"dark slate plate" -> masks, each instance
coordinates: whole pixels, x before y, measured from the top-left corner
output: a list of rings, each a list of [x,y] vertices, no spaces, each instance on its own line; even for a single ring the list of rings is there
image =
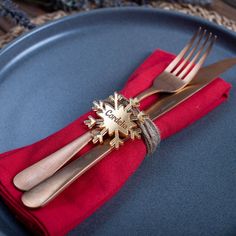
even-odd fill
[[[207,63],[211,63],[224,58],[236,56],[236,35],[220,27],[197,18],[170,12],[139,8],[101,10],[67,17],[38,28],[18,39],[0,52],[0,107],[1,111],[0,122],[0,152],[2,152],[35,142],[49,135],[68,124],[90,108],[92,101],[96,98],[102,98],[123,86],[128,77],[147,55],[158,47],[176,54],[200,25],[209,29],[220,37]],[[95,214],[71,232],[70,235],[177,235],[236,235],[236,124],[236,94],[233,86],[229,100],[208,115],[183,131],[163,142],[153,157],[145,160],[141,167],[117,195]],[[2,235],[23,235],[28,234],[1,201],[0,208],[0,226]],[[224,78],[236,86],[235,69],[224,74]]]

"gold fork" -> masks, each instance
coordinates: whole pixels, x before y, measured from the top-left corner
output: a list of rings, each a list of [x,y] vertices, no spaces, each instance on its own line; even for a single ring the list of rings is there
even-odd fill
[[[201,67],[209,54],[216,38],[213,34],[199,28],[199,29],[191,39],[189,42],[169,65],[154,81],[152,86],[138,95],[135,99],[139,102],[145,98],[153,94],[162,92],[171,93],[177,92],[189,84]],[[89,131],[84,134],[65,146],[43,159],[22,171],[16,175],[13,181],[15,186],[20,189],[27,191],[51,176],[67,162],[86,145],[91,141],[93,137],[91,131]]]

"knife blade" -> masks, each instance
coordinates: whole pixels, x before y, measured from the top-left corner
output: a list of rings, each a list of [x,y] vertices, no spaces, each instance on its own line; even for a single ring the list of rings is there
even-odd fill
[[[24,205],[31,208],[35,208],[40,207],[48,203],[73,182],[79,177],[109,154],[113,149],[109,144],[107,140],[104,144],[96,146],[87,153],[72,162],[57,172],[52,176],[22,195],[22,201]],[[200,70],[189,86],[185,87],[184,89],[177,93],[170,95],[166,95],[145,111],[153,121],[175,107],[202,89],[206,86],[222,73],[231,67],[236,64],[236,58],[231,59],[227,59],[205,67]]]
[[[171,95],[165,95],[161,97],[163,98],[149,108],[145,111],[149,114],[149,117],[153,120],[157,119],[159,117],[175,107],[202,89],[210,83],[217,77],[222,74],[227,70],[235,65],[236,65],[236,58],[229,58],[231,59],[226,59],[215,63],[205,67],[201,68],[190,84],[179,92]]]

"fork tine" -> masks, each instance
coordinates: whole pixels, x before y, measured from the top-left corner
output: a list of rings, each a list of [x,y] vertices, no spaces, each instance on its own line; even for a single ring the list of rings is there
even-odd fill
[[[199,27],[197,31],[190,40],[187,44],[182,50],[176,57],[168,66],[165,70],[167,72],[171,72],[176,66],[184,56],[186,53],[192,46],[195,40],[198,36],[202,30],[202,27]]]
[[[187,63],[192,56],[193,56],[200,44],[200,43],[205,35],[207,31],[208,30],[204,30],[202,34],[200,36],[196,44],[192,49],[190,52],[187,56],[181,63],[181,64],[177,66],[173,72],[170,72],[174,75],[177,75],[187,64]]]
[[[188,83],[192,80],[199,70],[205,61],[211,50],[217,38],[217,37],[215,34],[212,40],[211,38],[211,43],[210,41],[209,45],[206,50],[202,56],[196,64],[191,70],[188,74],[184,79],[184,82]]]
[[[191,68],[198,59],[201,54],[203,51],[207,43],[211,38],[212,37],[212,33],[209,33],[203,44],[200,49],[199,49],[197,53],[191,61],[185,68],[178,76],[180,79],[183,79],[187,74]]]

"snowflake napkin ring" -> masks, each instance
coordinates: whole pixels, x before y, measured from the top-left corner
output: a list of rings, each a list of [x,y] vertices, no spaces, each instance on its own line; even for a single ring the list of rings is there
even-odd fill
[[[144,122],[147,117],[144,112],[138,109],[139,105],[137,99],[128,99],[121,95],[116,92],[107,99],[102,101],[97,101],[93,102],[94,106],[92,108],[96,113],[99,118],[95,118],[90,115],[84,123],[91,129],[92,129],[93,143],[103,143],[104,137],[107,133],[111,137],[110,144],[113,147],[117,149],[122,145],[125,138],[129,138],[133,139],[137,138],[141,138],[142,129],[141,131],[140,126]]]

